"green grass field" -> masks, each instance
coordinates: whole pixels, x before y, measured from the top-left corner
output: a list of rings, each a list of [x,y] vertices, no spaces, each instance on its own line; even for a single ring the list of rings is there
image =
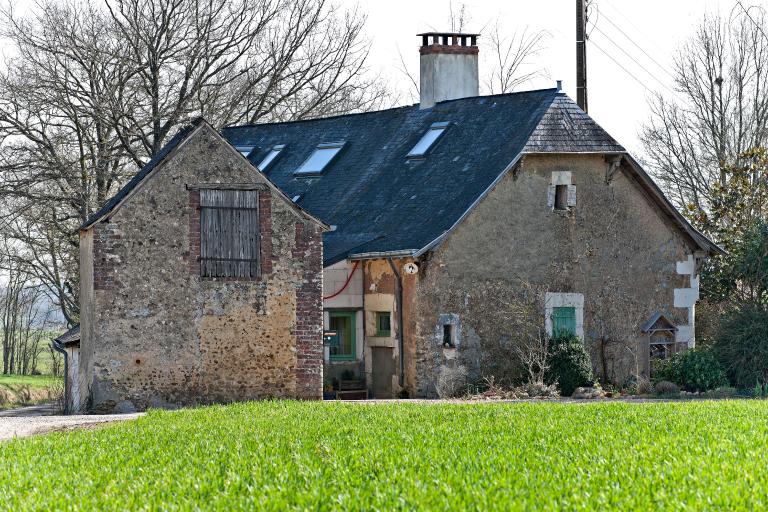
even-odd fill
[[[13,408],[45,402],[50,402],[63,393],[63,378],[58,378],[48,375],[4,375],[0,374],[0,410]]]
[[[768,401],[721,401],[705,402],[637,404],[618,403],[596,404],[526,403],[514,404],[368,404],[265,402],[173,412],[154,411],[139,420],[94,431],[55,434],[0,443],[0,501],[3,509],[162,510],[414,510],[605,509],[628,510],[722,510],[766,509],[768,501]]]
[[[28,386],[31,388],[44,388],[62,382],[63,377],[59,378],[48,375],[4,375],[0,374],[0,386],[11,387],[24,386]]]

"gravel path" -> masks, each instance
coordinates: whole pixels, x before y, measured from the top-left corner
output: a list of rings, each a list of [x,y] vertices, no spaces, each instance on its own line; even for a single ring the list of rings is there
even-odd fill
[[[27,408],[10,411],[3,411],[0,417],[0,441],[18,437],[23,437],[55,431],[61,431],[92,427],[99,424],[130,420],[140,417],[143,413],[103,415],[73,415],[69,416],[57,415],[46,415],[51,409],[39,407],[35,408]]]

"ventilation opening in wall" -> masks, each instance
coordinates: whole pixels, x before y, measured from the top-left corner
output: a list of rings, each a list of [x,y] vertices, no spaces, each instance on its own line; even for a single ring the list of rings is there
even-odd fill
[[[443,324],[443,347],[448,348],[455,348],[455,326],[451,324]]]
[[[568,185],[555,185],[555,196],[554,209],[559,210],[568,210]]]

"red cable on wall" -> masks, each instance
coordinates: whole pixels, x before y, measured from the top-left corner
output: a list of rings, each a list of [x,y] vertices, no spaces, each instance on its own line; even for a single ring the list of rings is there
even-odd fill
[[[341,289],[331,295],[323,297],[323,300],[328,300],[333,298],[337,296],[343,292],[346,288],[350,282],[358,266],[359,261],[355,261],[353,268]]]

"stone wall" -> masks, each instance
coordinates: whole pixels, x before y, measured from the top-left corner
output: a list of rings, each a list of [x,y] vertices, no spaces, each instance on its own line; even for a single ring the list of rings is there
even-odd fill
[[[606,184],[606,162],[598,155],[527,156],[517,170],[505,177],[429,258],[421,262],[416,289],[413,335],[407,342],[415,346],[415,395],[435,396],[435,376],[441,364],[463,364],[469,369],[470,379],[478,380],[495,373],[496,378],[520,372],[512,349],[526,327],[516,321],[514,311],[538,301],[532,308],[535,322],[544,323],[544,293],[553,292],[584,295],[583,330],[595,370],[618,384],[637,374],[648,374],[648,338],[640,332],[640,326],[657,310],[679,325],[688,323],[688,310],[674,307],[675,289],[688,287],[690,277],[676,272],[676,262],[686,261],[693,249],[623,167]],[[567,212],[554,211],[548,203],[554,173],[569,172],[577,203]],[[459,329],[456,349],[442,348],[439,325],[446,318],[453,318]]]
[[[92,312],[84,318],[81,367],[91,387],[89,406],[98,411],[143,409],[275,397],[321,398],[322,394],[322,225],[298,210],[208,125],[202,124],[144,180],[106,222],[97,223],[82,235],[84,252],[93,243],[92,257],[82,253],[80,262],[94,272],[92,282],[83,281],[83,310]],[[261,257],[259,278],[245,280],[201,278],[199,267],[199,201],[195,186],[214,184],[258,184]]]

